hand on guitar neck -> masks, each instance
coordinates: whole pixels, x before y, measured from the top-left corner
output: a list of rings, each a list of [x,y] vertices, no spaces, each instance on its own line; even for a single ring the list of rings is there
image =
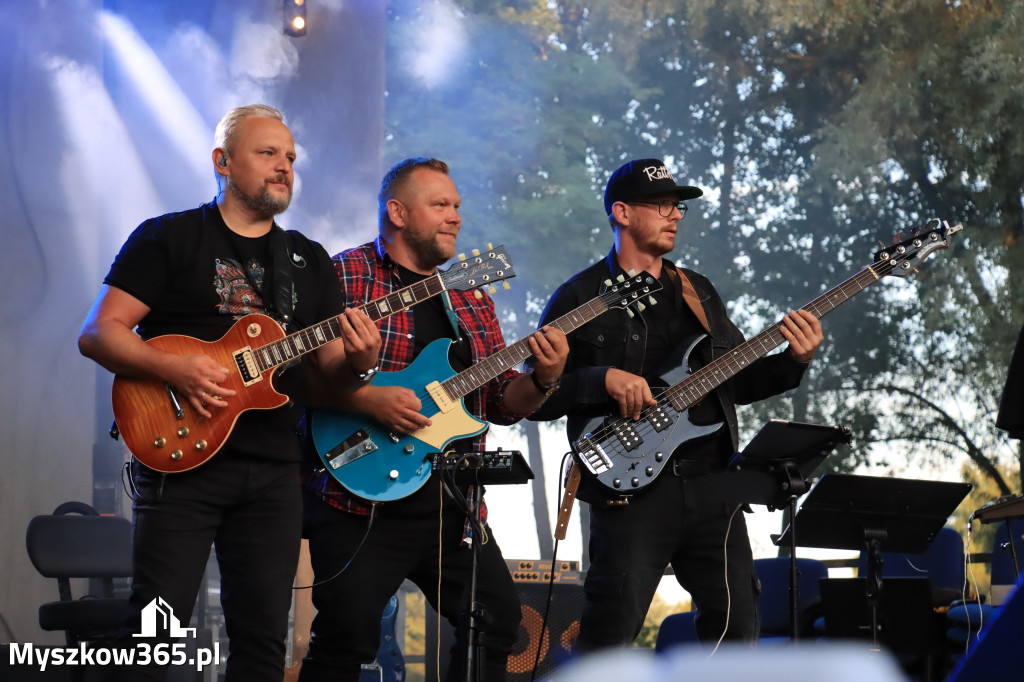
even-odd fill
[[[823,340],[823,334],[820,323],[817,317],[807,310],[801,309],[795,312],[791,311],[783,317],[783,323],[780,327],[781,334],[789,343],[788,351],[793,358],[799,362],[806,363],[810,361]]]

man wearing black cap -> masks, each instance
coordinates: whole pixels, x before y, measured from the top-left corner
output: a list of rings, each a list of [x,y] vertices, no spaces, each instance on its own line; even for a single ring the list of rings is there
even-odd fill
[[[672,565],[677,581],[689,592],[699,613],[696,625],[702,641],[714,641],[721,637],[751,641],[757,638],[757,584],[745,521],[737,506],[697,499],[702,475],[722,469],[739,444],[735,404],[748,404],[796,387],[823,336],[816,317],[803,310],[786,315],[780,328],[789,345],[786,351],[756,360],[689,410],[690,421],[697,425],[727,424],[708,435],[678,445],[663,473],[634,495],[624,495],[584,476],[577,497],[591,505],[589,560],[578,645],[580,652],[630,643],[638,634],[666,566]],[[699,368],[743,342],[744,336],[728,318],[725,305],[708,279],[695,272],[679,268],[663,256],[674,249],[678,225],[688,212],[684,201],[702,196],[700,188],[676,184],[662,160],[644,159],[623,164],[609,179],[604,200],[615,243],[607,257],[572,277],[550,298],[541,323],[545,324],[602,293],[605,281],[633,271],[645,271],[660,280],[664,288],[654,295],[655,303],[631,315],[614,309],[568,335],[570,350],[560,387],[530,419],[548,420],[567,415],[569,441],[575,441],[590,418],[604,414],[640,420],[642,408],[656,403],[649,384],[679,362],[678,351],[689,347],[688,340],[707,334],[688,357],[692,369]]]

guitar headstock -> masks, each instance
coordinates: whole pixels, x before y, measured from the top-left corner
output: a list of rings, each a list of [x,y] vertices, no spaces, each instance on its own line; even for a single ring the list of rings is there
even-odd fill
[[[515,274],[510,256],[503,246],[492,247],[489,243],[486,251],[482,253],[478,250],[474,250],[469,258],[464,254],[459,254],[459,262],[453,264],[445,272],[441,273],[441,278],[447,289],[470,290],[512,278]],[[507,281],[504,288],[509,288]]]
[[[874,262],[879,274],[905,277],[915,270],[922,261],[935,251],[949,248],[951,235],[963,229],[963,225],[950,226],[947,222],[934,219],[928,222],[923,230],[908,239],[898,242],[875,253]]]
[[[607,279],[604,283],[607,288],[600,296],[603,302],[610,308],[623,307],[632,315],[631,306],[635,305],[639,310],[643,310],[645,306],[643,299],[647,298],[652,305],[657,301],[650,295],[662,289],[661,282],[643,270],[639,274],[630,273],[629,278],[621,275],[614,281]]]

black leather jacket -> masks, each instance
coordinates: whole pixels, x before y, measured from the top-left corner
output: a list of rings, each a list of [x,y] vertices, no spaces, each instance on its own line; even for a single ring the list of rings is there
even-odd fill
[[[599,413],[618,412],[605,389],[605,375],[612,366],[638,375],[644,358],[648,330],[642,314],[630,317],[624,310],[618,309],[606,312],[568,335],[570,350],[560,388],[529,418],[538,422],[569,416],[568,435],[572,442],[580,435],[579,430],[588,419]],[[728,425],[734,453],[738,448],[738,428],[735,404],[748,404],[790,390],[799,384],[807,365],[794,360],[787,351],[759,358],[712,392]],[[711,329],[710,337],[697,346],[689,359],[694,371],[745,341],[744,336],[728,317],[724,303],[707,278],[691,270],[684,270],[697,292]],[[542,326],[599,295],[605,290],[605,280],[624,274],[616,262],[614,248],[607,257],[572,277],[552,295],[542,316]],[[663,259],[663,268],[679,271],[670,261]],[[681,345],[688,339],[679,339]]]

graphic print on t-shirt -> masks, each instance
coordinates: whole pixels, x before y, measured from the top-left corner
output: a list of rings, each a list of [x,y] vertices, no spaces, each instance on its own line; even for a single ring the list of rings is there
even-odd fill
[[[238,319],[248,314],[265,312],[262,297],[253,287],[250,279],[262,288],[265,269],[254,258],[247,262],[248,278],[242,265],[231,259],[216,259],[216,274],[213,282],[220,301],[218,309],[221,314],[231,315]]]

